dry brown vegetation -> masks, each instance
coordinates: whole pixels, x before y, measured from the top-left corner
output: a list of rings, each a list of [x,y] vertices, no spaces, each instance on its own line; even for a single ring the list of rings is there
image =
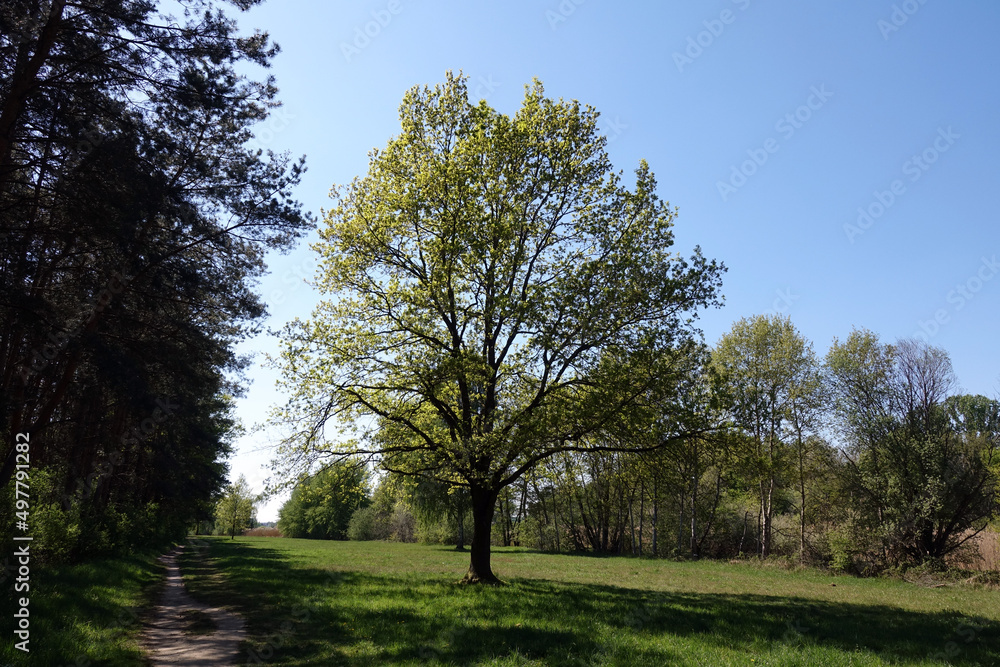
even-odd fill
[[[962,549],[949,561],[953,564],[964,569],[976,571],[1000,571],[1000,532],[988,529],[967,543],[967,548]]]
[[[283,537],[281,531],[275,527],[258,527],[256,528],[242,531],[244,536],[266,537]]]
[[[985,531],[976,538],[979,556],[979,569],[983,570],[1000,571],[1000,533],[992,531]]]

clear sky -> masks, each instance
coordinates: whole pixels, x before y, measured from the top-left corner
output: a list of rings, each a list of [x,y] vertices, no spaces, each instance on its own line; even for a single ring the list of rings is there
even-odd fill
[[[872,329],[886,341],[918,335],[948,351],[965,392],[1000,395],[1000,264],[1000,230],[995,199],[1000,189],[1000,5],[990,0],[846,0],[823,3],[716,0],[698,3],[622,2],[591,0],[477,2],[397,0],[273,0],[240,17],[241,27],[266,29],[283,49],[272,67],[284,106],[256,133],[261,146],[307,157],[309,169],[296,195],[318,217],[331,187],[365,173],[368,153],[398,132],[398,105],[409,86],[441,83],[448,68],[467,74],[470,92],[505,113],[516,113],[527,82],[538,76],[550,96],[579,100],[600,110],[612,162],[628,176],[644,157],[658,178],[661,197],[679,208],[676,247],[686,253],[695,245],[730,268],[722,283],[727,305],[701,316],[706,339],[712,345],[739,318],[767,312],[785,313],[823,356],[834,337],[845,338],[855,326]],[[311,276],[315,261],[306,241],[288,255],[270,257],[271,274],[260,283],[274,329],[295,317],[308,317],[318,297],[301,279]],[[250,426],[283,398],[274,389],[275,373],[256,365],[248,375],[255,381],[238,414]],[[258,490],[268,473],[265,435],[245,436],[231,462],[233,479],[242,472]],[[241,347],[244,352],[273,352],[276,340],[264,334]],[[275,520],[281,498],[264,505],[259,519]]]

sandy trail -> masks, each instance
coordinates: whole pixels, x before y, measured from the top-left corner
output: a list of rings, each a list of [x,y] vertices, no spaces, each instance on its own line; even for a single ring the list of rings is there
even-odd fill
[[[197,602],[189,595],[184,587],[176,557],[183,549],[182,545],[160,558],[167,568],[166,587],[153,614],[153,620],[144,631],[143,644],[149,653],[153,666],[211,666],[234,665],[240,642],[246,638],[243,620],[232,613]],[[183,612],[195,610],[209,614],[218,629],[210,634],[187,634],[183,631],[189,626],[190,620],[183,618]]]

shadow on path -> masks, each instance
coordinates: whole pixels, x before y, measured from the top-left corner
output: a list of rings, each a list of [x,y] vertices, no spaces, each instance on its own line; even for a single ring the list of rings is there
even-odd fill
[[[148,650],[153,666],[200,666],[233,665],[241,642],[245,639],[245,628],[241,618],[225,610],[200,603],[190,596],[185,589],[177,561],[183,546],[179,546],[159,559],[167,569],[165,589],[143,635],[143,645]],[[193,612],[200,612],[211,619],[210,623],[191,620],[202,615]],[[206,626],[214,626],[214,631],[200,634],[192,633],[192,628],[201,633]]]

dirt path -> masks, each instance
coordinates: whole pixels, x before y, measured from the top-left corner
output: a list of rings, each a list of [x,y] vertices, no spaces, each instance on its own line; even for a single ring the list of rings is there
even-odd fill
[[[210,607],[195,600],[185,590],[177,562],[177,556],[183,549],[182,545],[160,558],[167,568],[166,586],[159,603],[155,610],[151,624],[144,630],[143,643],[149,653],[154,666],[199,666],[234,665],[239,643],[245,638],[244,622],[239,617],[222,609]],[[203,634],[193,634],[185,631],[195,627],[210,631]]]

